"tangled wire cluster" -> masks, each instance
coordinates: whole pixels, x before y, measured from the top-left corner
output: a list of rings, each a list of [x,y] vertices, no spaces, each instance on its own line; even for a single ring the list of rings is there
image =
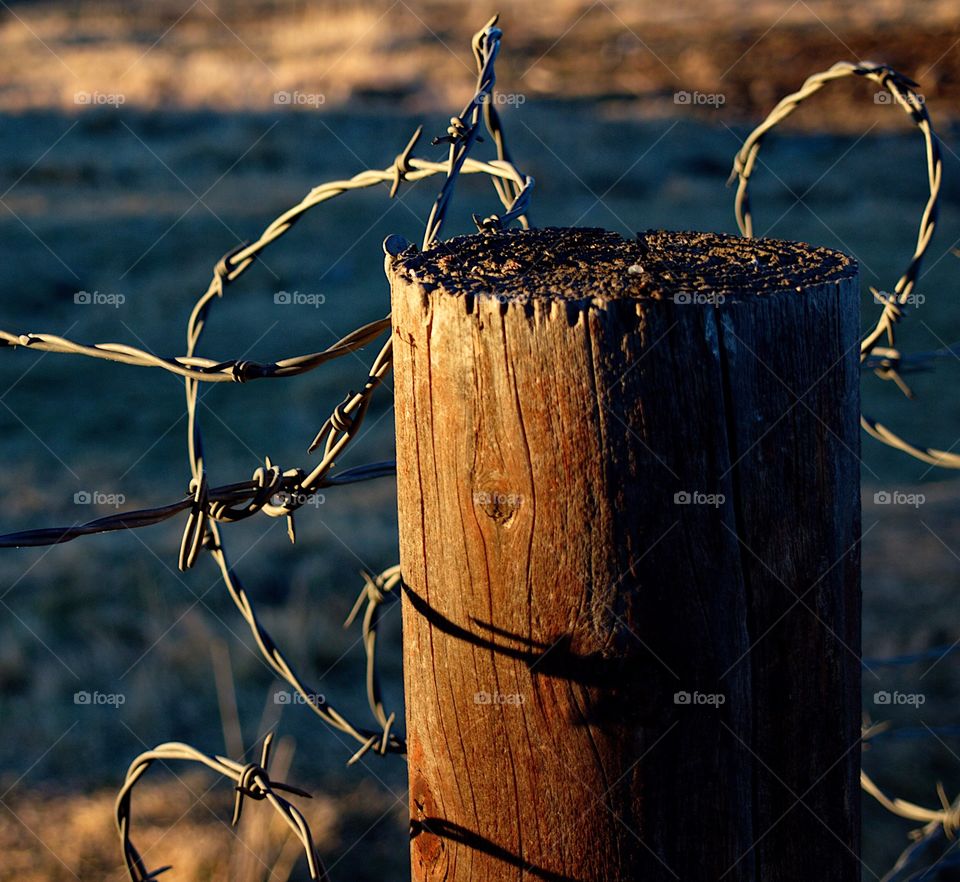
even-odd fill
[[[0,330],[0,345],[82,356],[168,371],[184,379],[188,425],[189,488],[184,498],[157,508],[116,514],[76,526],[27,531],[0,536],[0,548],[57,544],[88,535],[148,526],[188,512],[178,559],[181,570],[192,568],[203,551],[211,555],[263,658],[321,720],[359,744],[351,763],[372,752],[378,755],[405,754],[405,739],[395,731],[396,716],[383,706],[376,665],[377,628],[381,605],[394,597],[401,578],[398,565],[378,574],[364,573],[364,585],[347,625],[364,610],[362,624],[368,703],[378,728],[370,729],[353,724],[296,673],[259,619],[239,577],[228,559],[220,527],[260,514],[287,519],[290,541],[295,541],[295,512],[316,491],[393,474],[394,462],[373,463],[334,472],[335,461],[359,431],[373,395],[392,366],[391,340],[382,344],[359,391],[349,391],[317,433],[307,451],[321,451],[320,461],[309,471],[301,468],[282,469],[268,458],[249,480],[213,488],[208,483],[197,404],[200,383],[239,382],[297,376],[372,343],[391,327],[389,316],[356,329],[325,350],[265,364],[244,360],[214,361],[196,354],[213,305],[274,241],[285,235],[308,210],[345,193],[386,183],[393,198],[402,184],[440,175],[445,177],[426,224],[422,248],[442,247],[440,234],[460,174],[487,174],[503,206],[503,215],[473,216],[479,232],[501,229],[515,222],[526,228],[533,179],[521,173],[510,156],[494,100],[495,66],[502,35],[495,16],[474,37],[472,46],[478,72],[474,96],[433,144],[449,144],[446,162],[429,161],[412,155],[423,132],[419,128],[391,165],[318,186],[269,225],[255,241],[236,247],[216,263],[209,286],[196,302],[187,324],[186,353],[177,357],[164,357],[119,343],[83,344],[50,334],[16,334]],[[903,317],[936,225],[941,169],[939,147],[925,106],[908,79],[885,65],[841,63],[808,79],[798,91],[784,98],[744,142],[735,159],[732,177],[738,179],[735,207],[740,232],[749,238],[753,231],[748,186],[763,138],[804,101],[832,81],[849,75],[869,79],[888,91],[920,129],[926,146],[929,193],[912,259],[883,306],[878,322],[861,344],[861,364],[910,393],[901,375],[919,364],[895,348],[895,327]],[[201,764],[233,782],[237,793],[233,822],[238,822],[244,798],[267,802],[283,817],[303,846],[312,880],[328,878],[303,815],[281,793],[309,796],[298,788],[272,781],[267,772],[271,736],[266,736],[259,763],[243,764],[221,756],[210,756],[182,743],[165,743],[135,758],[116,801],[116,821],[131,882],[148,882],[168,867],[148,871],[131,839],[132,794],[136,784],[155,761],[177,760]],[[960,826],[960,805],[950,805],[940,790],[942,808],[928,809],[886,797],[865,774],[862,787],[892,812],[926,824],[918,835],[953,834]],[[960,469],[960,455],[912,444],[864,415],[862,427],[875,438],[931,464]],[[485,127],[497,156],[484,162],[469,156]],[[398,243],[387,240],[384,249],[391,253]]]
[[[0,536],[0,548],[62,543],[87,535],[148,526],[188,512],[178,560],[182,571],[193,567],[204,550],[214,558],[230,596],[246,622],[263,658],[302,698],[305,705],[330,726],[355,740],[359,746],[350,764],[371,752],[381,755],[405,753],[404,739],[394,731],[395,712],[387,712],[382,702],[375,657],[380,605],[392,598],[401,578],[397,565],[377,575],[364,573],[364,586],[346,624],[351,624],[365,606],[361,631],[367,660],[366,693],[378,729],[367,729],[351,722],[299,676],[261,623],[236,571],[230,565],[219,526],[259,515],[287,518],[290,541],[295,541],[294,513],[318,490],[393,474],[393,462],[377,462],[333,473],[335,462],[360,429],[372,396],[392,367],[390,338],[381,347],[360,390],[348,392],[309,445],[308,452],[321,451],[320,461],[308,472],[301,468],[282,469],[268,458],[249,480],[220,487],[209,487],[197,406],[200,383],[237,382],[297,376],[370,344],[390,328],[390,316],[355,329],[326,350],[266,364],[239,360],[216,362],[196,354],[213,305],[266,248],[290,230],[307,211],[335,197],[351,191],[389,183],[392,198],[403,184],[443,174],[444,181],[428,219],[422,248],[437,245],[459,174],[482,174],[491,177],[504,214],[475,219],[479,231],[499,229],[515,221],[526,227],[526,214],[534,181],[520,172],[511,159],[494,102],[495,66],[502,35],[495,16],[472,39],[478,74],[473,97],[434,144],[449,144],[447,162],[430,161],[412,156],[422,132],[419,128],[391,165],[318,186],[268,226],[256,241],[236,247],[217,262],[208,288],[197,301],[188,320],[186,355],[167,358],[119,343],[83,344],[50,334],[14,334],[0,330],[0,345],[84,356],[136,366],[157,368],[184,377],[188,423],[188,452],[191,478],[185,498],[153,509],[120,513],[77,526],[29,531]],[[280,792],[309,796],[304,790],[270,780],[267,770],[270,743],[268,735],[260,763],[245,765],[224,757],[209,756],[183,743],[165,743],[135,758],[116,802],[116,821],[131,882],[148,882],[168,867],[148,871],[130,837],[133,787],[156,760],[178,760],[202,764],[234,782],[238,797],[233,822],[238,822],[243,798],[268,801],[300,839],[313,880],[327,877],[304,816]],[[496,149],[496,158],[485,162],[469,156],[484,126]]]

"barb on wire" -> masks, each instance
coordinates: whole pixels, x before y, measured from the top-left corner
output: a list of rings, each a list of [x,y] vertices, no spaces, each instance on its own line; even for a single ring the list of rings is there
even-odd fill
[[[306,487],[299,470],[291,470],[282,474],[272,497],[265,501],[255,480],[213,488],[206,491],[208,505],[207,516],[220,523],[233,523],[261,512],[270,516],[287,516],[305,503],[308,495],[320,489],[356,483],[394,474],[396,465],[392,460],[354,467],[324,478]],[[156,508],[117,513],[79,525],[66,527],[44,528],[0,535],[0,547],[30,547],[66,543],[82,536],[147,527],[163,522],[193,507],[195,503],[195,493],[173,503]]]
[[[446,135],[433,138],[433,144],[449,143],[449,152],[446,179],[433,207],[426,225],[422,248],[426,250],[438,240],[457,179],[467,160],[468,154],[479,137],[480,124],[483,120],[497,147],[499,161],[514,166],[510,161],[502,128],[497,111],[493,106],[493,91],[495,84],[495,62],[500,49],[502,32],[497,26],[498,18],[495,14],[473,38],[472,46],[478,69],[478,76],[475,94],[458,116],[452,117]],[[497,191],[507,211],[507,217],[518,220],[526,227],[525,212],[533,185],[533,178],[518,175],[512,179],[513,190],[510,186],[497,186]],[[485,230],[487,221],[480,221],[477,226]]]
[[[921,133],[925,146],[928,195],[919,224],[915,248],[907,266],[890,295],[879,298],[883,305],[877,322],[861,342],[861,364],[873,363],[877,377],[893,381],[909,397],[910,389],[899,374],[901,356],[895,345],[895,327],[901,320],[919,277],[922,262],[936,228],[942,175],[942,163],[940,145],[925,104],[916,91],[917,83],[887,65],[868,62],[839,62],[827,70],[808,77],[799,89],[783,98],[745,140],[735,157],[730,179],[738,181],[735,199],[736,220],[742,236],[753,237],[753,222],[748,186],[756,165],[763,139],[777,125],[792,114],[802,102],[819,92],[828,83],[848,76],[859,77],[872,81],[888,93],[892,101],[908,115]],[[934,448],[917,446],[863,413],[860,425],[871,437],[929,464],[949,468],[960,468],[960,455]],[[887,354],[878,362],[872,357],[884,335],[889,345],[882,350]]]
[[[310,794],[300,788],[271,780],[267,772],[272,736],[271,732],[264,739],[260,762],[243,764],[221,756],[209,756],[188,745],[177,742],[164,743],[138,756],[130,766],[115,805],[115,817],[125,863],[131,882],[151,882],[171,867],[167,866],[148,871],[140,854],[133,844],[131,835],[132,817],[132,796],[135,785],[155,762],[181,761],[201,764],[235,783],[236,798],[231,825],[235,827],[240,820],[244,798],[248,798],[258,801],[266,800],[290,827],[303,846],[311,880],[328,880],[328,875],[316,849],[308,823],[302,813],[279,793],[284,792],[310,799]]]
[[[525,227],[534,180],[520,172],[513,162],[493,99],[496,60],[502,35],[495,16],[474,37],[472,46],[478,69],[475,95],[438,141],[450,144],[446,162],[431,161],[413,156],[423,130],[419,128],[387,168],[362,170],[348,179],[321,184],[269,224],[254,241],[239,244],[216,262],[209,284],[194,305],[187,322],[185,354],[166,358],[123,343],[82,344],[53,334],[0,332],[0,348],[21,348],[82,356],[134,366],[159,368],[183,378],[187,418],[187,448],[190,479],[187,497],[168,505],[101,518],[82,525],[20,532],[0,537],[0,547],[57,544],[88,535],[149,526],[187,512],[179,556],[180,569],[190,569],[206,550],[218,567],[225,586],[266,662],[323,722],[361,745],[349,760],[353,764],[368,754],[405,754],[405,740],[393,731],[396,715],[384,708],[376,665],[377,632],[384,605],[400,582],[399,566],[375,575],[364,572],[364,588],[346,624],[351,624],[366,603],[362,624],[368,704],[378,727],[370,730],[353,724],[299,677],[256,615],[251,599],[229,561],[221,535],[221,526],[260,514],[287,518],[289,538],[295,540],[294,513],[317,490],[393,474],[394,463],[371,463],[330,474],[337,459],[358,435],[375,391],[382,385],[392,366],[392,344],[389,338],[376,355],[360,390],[348,392],[317,433],[307,452],[320,452],[320,460],[310,471],[298,468],[283,470],[267,458],[249,481],[215,487],[209,485],[198,407],[199,384],[296,376],[370,344],[390,325],[390,317],[360,326],[323,351],[264,364],[240,359],[217,361],[196,354],[213,306],[271,244],[288,232],[309,210],[345,193],[385,184],[394,198],[402,184],[440,175],[445,177],[426,223],[423,247],[437,247],[456,182],[462,173],[488,176],[504,208],[504,214],[475,219],[479,230],[498,229],[515,222]],[[223,757],[211,757],[183,743],[166,743],[134,759],[118,797],[116,814],[125,860],[132,882],[148,882],[164,870],[148,871],[130,839],[132,791],[145,772],[155,761],[180,760],[199,763],[236,782],[237,795],[234,822],[239,819],[244,797],[269,801],[291,826],[303,845],[313,879],[327,878],[302,815],[277,792],[306,793],[270,780],[266,770],[270,742],[267,738],[260,764],[243,765]],[[496,159],[482,161],[469,156],[482,122],[495,145]]]
[[[344,624],[345,629],[351,626],[366,602],[366,607],[362,623],[362,636],[367,663],[366,674],[366,684],[368,703],[372,713],[384,731],[384,738],[388,738],[395,718],[395,714],[387,715],[383,705],[376,663],[377,628],[379,624],[382,604],[389,598],[396,599],[394,591],[401,582],[400,566],[396,565],[375,576],[366,571],[362,572],[364,586]],[[372,740],[352,757],[351,762],[357,761],[376,744]]]
[[[947,797],[942,784],[938,783],[936,789],[941,804],[939,808],[933,809],[923,807],[899,798],[891,798],[884,794],[881,790],[865,772],[861,771],[861,788],[875,799],[885,808],[900,817],[924,824],[910,835],[915,839],[921,839],[940,827],[951,840],[960,829],[960,798],[952,802]]]
[[[257,379],[290,377],[308,372],[334,359],[357,351],[382,334],[390,325],[390,316],[356,328],[327,349],[320,352],[284,359],[274,363],[264,364],[246,360],[230,360],[221,362],[195,357],[164,358],[134,347],[116,343],[81,344],[56,335],[44,334],[28,334],[16,335],[0,329],[0,346],[29,348],[47,352],[82,355],[129,365],[160,368],[181,376],[204,382],[245,382]]]

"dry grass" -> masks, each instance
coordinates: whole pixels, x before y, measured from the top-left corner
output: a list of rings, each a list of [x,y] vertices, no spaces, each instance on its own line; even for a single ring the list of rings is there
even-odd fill
[[[434,129],[470,88],[465,38],[485,13],[454,2],[309,4],[198,3],[178,22],[189,1],[123,4],[20,4],[0,22],[0,111],[6,110],[0,160],[4,200],[40,239],[11,215],[0,218],[0,264],[6,328],[73,331],[77,339],[129,340],[131,327],[160,352],[180,352],[184,311],[233,237],[156,158],[199,193],[227,174],[205,201],[239,235],[248,236],[317,182],[390,160],[419,119],[370,112],[368,102],[431,110]],[[737,137],[718,124],[641,122],[633,116],[676,111],[669,97],[675,85],[712,91],[727,68],[728,105],[755,115],[811,71],[857,53],[889,61],[920,78],[938,120],[960,113],[956,3],[799,3],[764,37],[788,3],[609,3],[563,2],[539,5],[500,3],[507,30],[501,85],[532,97],[565,94],[618,100],[561,109],[529,103],[506,118],[519,161],[537,177],[536,223],[607,225],[623,232],[650,227],[732,229],[729,195],[722,187]],[[39,552],[0,555],[0,593],[13,586],[0,617],[0,796],[0,880],[120,880],[112,805],[118,776],[144,744],[181,737],[214,752],[223,745],[210,653],[211,638],[228,641],[243,722],[256,723],[271,683],[218,585],[208,592],[216,574],[202,567],[182,583],[170,570],[179,538],[174,524],[132,537],[113,536]],[[8,353],[0,363],[0,441],[3,530],[70,522],[79,516],[70,499],[81,486],[123,491],[132,507],[175,499],[185,488],[181,386],[173,381],[144,384],[134,371]],[[393,489],[385,483],[358,487],[302,518],[296,550],[275,530],[241,566],[270,629],[302,668],[361,717],[362,653],[338,625],[354,597],[358,553],[376,569],[396,561]],[[385,300],[378,245],[387,233],[415,234],[417,220],[401,206],[366,231],[387,203],[361,197],[313,217],[269,261],[270,267],[218,309],[208,353],[279,355],[316,348],[329,334],[382,314]],[[756,208],[772,234],[858,250],[866,284],[889,285],[903,267],[921,198],[921,153],[912,134],[866,139],[782,135],[764,157],[798,194],[828,171],[806,201],[824,222],[800,207],[770,172],[757,182]],[[930,501],[922,510],[871,507],[873,486],[865,490],[865,526],[881,521],[865,539],[865,646],[869,655],[903,652],[957,639],[956,558],[929,530],[960,549],[960,513],[955,482],[922,486]],[[350,752],[306,715],[288,711],[279,730],[297,737],[294,780],[318,794],[309,811],[325,858],[344,856],[334,879],[405,878],[404,806],[362,770],[340,771]],[[229,815],[230,789],[221,783],[180,820],[213,779],[185,774],[188,790],[157,768],[133,800],[138,841],[179,880],[257,880],[262,867],[251,851],[286,875],[284,844],[254,803],[245,809],[244,849],[221,824]],[[286,467],[304,462],[303,445],[363,368],[355,362],[341,374],[312,376],[278,387],[219,390],[207,403],[241,438],[209,416],[211,462],[223,481],[245,478],[267,452]],[[948,749],[930,739],[923,744],[881,741],[866,761],[881,786],[927,804],[939,777],[952,795],[960,789],[960,774]],[[958,376],[949,363],[934,377],[916,380],[922,399],[909,405],[868,379],[871,413],[948,448],[958,433],[960,405],[939,393]],[[943,258],[924,281],[930,304],[906,333],[920,350],[960,337],[954,258]],[[862,98],[853,113],[841,93],[820,102],[801,122],[865,131],[876,118],[907,129],[901,116]],[[922,685],[931,694],[923,718],[934,726],[956,721],[960,660],[948,659]],[[867,859],[877,871],[889,864],[908,826],[868,807]],[[328,294],[328,307],[314,318],[271,313],[271,290],[313,286]],[[931,476],[865,440],[867,466],[904,491]],[[271,102],[276,89],[322,90],[329,110],[350,101],[351,113],[284,115]],[[70,133],[77,90],[125,93],[129,115],[83,114]],[[76,688],[121,689],[130,697],[121,714],[88,715],[71,703]],[[129,304],[121,315],[77,312],[71,294],[80,288],[125,291]],[[960,174],[951,152],[939,255],[957,235]],[[390,456],[390,424],[385,395],[371,421],[385,417],[352,462]],[[400,705],[397,622],[391,617],[383,653],[394,706]],[[231,547],[242,553],[270,526],[259,523],[231,531]],[[400,795],[404,768],[372,767]],[[424,215],[432,193],[405,192],[406,206]],[[889,674],[905,690],[923,669]],[[79,477],[70,475],[31,433],[36,432]],[[477,208],[480,190],[466,185],[463,204]],[[31,766],[77,720],[80,724],[35,766]],[[77,279],[50,257],[48,246],[76,271]]]
[[[130,106],[237,109],[273,108],[276,91],[322,94],[327,109],[351,101],[389,101],[413,109],[461,104],[470,78],[469,36],[489,10],[446,0],[375,0],[365,3],[241,3],[218,0],[119,3],[86,1],[74,4],[38,3],[17,6],[0,25],[0,109],[75,108],[77,92],[121,96]],[[606,98],[629,102],[633,111],[650,115],[676,112],[672,94],[679,89],[719,92],[744,113],[758,114],[808,73],[854,56],[885,61],[920,79],[924,93],[956,111],[960,104],[960,53],[954,51],[960,34],[960,11],[954,3],[937,0],[920,4],[897,0],[868,4],[819,0],[789,5],[771,0],[747,5],[730,0],[706,4],[691,0],[674,3],[570,0],[539,5],[534,15],[522,0],[499,3],[507,33],[506,52],[499,70],[506,89],[528,97]],[[817,123],[823,125],[827,110],[835,127],[850,127],[842,99],[824,101]],[[867,106],[858,115],[889,125],[893,115]]]
[[[159,770],[137,792],[134,803],[135,839],[150,869],[171,863],[174,869],[168,878],[193,882],[285,882],[307,878],[299,844],[277,814],[250,803],[236,831],[229,827],[231,804],[229,788],[214,786],[210,776],[176,767],[177,780]],[[100,787],[88,794],[41,792],[9,802],[9,809],[0,809],[0,881],[11,882],[119,882],[127,878],[120,864],[118,841],[113,822],[114,790]],[[351,792],[336,799],[326,796],[299,802],[313,830],[321,852],[331,863],[351,842],[344,842],[346,829],[372,825],[382,813],[391,811],[392,799],[362,783]],[[364,861],[375,868],[379,857],[375,851]]]

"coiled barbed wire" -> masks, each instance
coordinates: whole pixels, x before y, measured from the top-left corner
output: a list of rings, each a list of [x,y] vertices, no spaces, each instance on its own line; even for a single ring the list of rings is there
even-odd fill
[[[311,879],[325,882],[329,878],[317,851],[308,823],[300,811],[278,793],[285,792],[309,799],[311,795],[300,788],[271,780],[267,772],[273,735],[269,732],[264,739],[260,761],[244,765],[222,756],[209,756],[188,745],[177,742],[164,743],[139,755],[131,764],[115,804],[115,819],[126,864],[133,882],[154,882],[158,876],[172,867],[166,866],[149,871],[131,840],[132,798],[134,787],[155,762],[184,761],[203,765],[235,783],[236,796],[231,824],[235,827],[240,820],[244,797],[259,801],[266,800],[285,821],[303,846]]]
[[[459,174],[487,174],[504,208],[503,215],[473,216],[479,232],[499,229],[515,221],[525,228],[534,181],[518,171],[510,156],[494,102],[495,66],[502,35],[495,16],[474,37],[472,46],[479,74],[473,97],[434,144],[450,144],[446,162],[432,162],[412,156],[423,130],[419,127],[390,166],[318,186],[269,225],[256,241],[233,248],[216,264],[210,284],[195,305],[188,321],[186,355],[167,358],[120,343],[81,344],[56,335],[0,333],[0,346],[90,357],[134,366],[159,368],[184,378],[188,422],[189,494],[182,500],[157,508],[117,514],[74,527],[26,531],[0,537],[0,547],[54,544],[90,534],[149,526],[188,511],[179,557],[180,568],[191,568],[205,549],[218,565],[225,585],[267,663],[325,723],[360,743],[351,764],[370,752],[380,755],[405,753],[404,739],[392,731],[396,716],[383,705],[376,664],[377,629],[383,603],[394,597],[401,580],[399,566],[375,575],[363,572],[364,586],[345,624],[349,627],[364,608],[362,626],[368,704],[378,729],[357,727],[327,703],[298,676],[257,618],[249,597],[227,556],[218,526],[261,514],[287,518],[290,538],[295,541],[294,514],[306,496],[318,490],[392,474],[393,463],[371,463],[330,475],[337,457],[357,434],[373,395],[393,365],[390,339],[380,348],[361,391],[348,393],[323,425],[307,451],[323,450],[320,462],[308,473],[298,468],[283,470],[268,458],[249,481],[212,488],[208,487],[197,403],[200,382],[235,382],[296,376],[368,345],[389,327],[390,317],[359,327],[323,351],[264,364],[248,360],[217,361],[196,355],[213,304],[268,246],[289,231],[309,209],[345,193],[387,183],[394,198],[402,184],[441,174],[446,176],[424,229],[423,248],[442,247],[440,235]],[[924,104],[914,91],[915,83],[885,65],[841,63],[809,78],[799,90],[783,99],[745,141],[734,162],[737,222],[743,236],[754,234],[747,186],[764,136],[830,80],[857,75],[878,83],[912,118],[925,137],[929,192],[911,262],[884,303],[878,323],[861,344],[862,365],[907,390],[901,374],[923,367],[952,348],[907,357],[895,347],[895,327],[903,315],[936,224],[941,172],[939,145]],[[148,872],[130,839],[131,801],[135,785],[155,761],[177,760],[198,763],[236,782],[235,824],[245,797],[267,801],[283,816],[303,845],[312,879],[327,878],[304,817],[278,790],[307,797],[305,790],[271,781],[266,771],[271,735],[266,736],[260,763],[244,764],[175,742],[162,744],[134,759],[117,800],[116,818],[131,882],[149,882],[166,868]],[[864,772],[861,787],[892,812],[925,824],[922,833],[941,828],[950,836],[960,829],[960,809],[938,788],[942,809],[928,809],[884,795]],[[865,416],[861,420],[870,435],[935,465],[960,467],[958,454],[916,447]],[[469,157],[484,125],[496,148],[497,159],[483,162]],[[889,346],[878,345],[885,334]]]
[[[395,472],[393,462],[366,464],[331,475],[335,461],[359,431],[373,395],[392,367],[392,346],[389,338],[381,347],[359,392],[349,391],[310,443],[308,453],[322,450],[320,462],[308,473],[299,468],[283,470],[268,458],[249,481],[213,488],[208,486],[197,403],[200,383],[293,377],[364,347],[390,327],[390,317],[358,327],[324,351],[263,364],[248,360],[215,361],[196,355],[213,304],[267,247],[289,231],[307,211],[341,194],[389,182],[391,198],[396,196],[401,184],[443,174],[445,178],[426,225],[422,248],[442,247],[439,237],[459,174],[483,174],[490,177],[505,213],[475,219],[478,231],[499,229],[515,221],[526,227],[533,179],[520,173],[511,158],[493,99],[496,60],[502,36],[495,16],[472,39],[478,74],[474,96],[438,142],[450,141],[448,161],[432,162],[411,155],[423,131],[420,127],[388,168],[362,171],[351,178],[320,185],[272,222],[255,241],[235,247],[217,262],[209,285],[194,306],[187,323],[185,355],[166,358],[120,343],[83,344],[53,334],[0,332],[0,346],[78,355],[135,366],[160,368],[185,379],[188,456],[191,478],[186,498],[152,509],[119,513],[81,525],[25,531],[0,537],[0,547],[59,544],[85,535],[150,526],[188,511],[179,554],[180,569],[191,569],[204,549],[214,558],[228,592],[248,626],[262,657],[323,722],[361,745],[348,762],[352,765],[370,751],[380,755],[405,753],[405,740],[393,731],[396,715],[383,706],[376,664],[376,640],[381,606],[401,583],[398,565],[378,575],[363,572],[364,587],[345,625],[349,627],[366,603],[362,626],[368,704],[378,727],[370,730],[353,724],[300,678],[257,617],[250,598],[228,558],[219,527],[260,514],[287,518],[289,538],[295,542],[294,512],[317,490],[371,479]],[[244,765],[224,757],[212,757],[182,743],[165,743],[139,756],[130,767],[117,801],[116,816],[125,861],[131,882],[147,882],[168,868],[148,872],[130,838],[132,789],[153,762],[173,759],[202,764],[235,782],[237,791],[234,824],[239,818],[243,798],[266,799],[283,816],[303,845],[312,879],[326,878],[304,816],[276,791],[308,796],[304,790],[271,781],[266,772],[270,742],[268,735],[260,763]],[[482,162],[468,156],[484,124],[495,146],[497,159]]]
[[[494,16],[473,38],[472,47],[478,70],[478,78],[474,96],[457,117],[452,117],[446,135],[433,139],[434,144],[449,143],[449,155],[446,179],[428,218],[422,246],[424,250],[430,247],[439,237],[458,176],[474,144],[478,140],[481,121],[485,121],[488,129],[495,142],[500,160],[505,162],[508,154],[498,114],[493,104],[493,91],[495,83],[495,62],[500,49],[501,31],[497,26],[498,16]],[[526,228],[526,213],[534,183],[532,177],[526,176],[512,179],[507,186],[496,186],[497,192],[507,211],[503,218],[493,215],[485,219],[474,218],[479,230],[499,229],[511,220],[518,220]]]
[[[918,84],[889,66],[870,62],[839,62],[827,70],[808,77],[799,89],[783,98],[748,136],[735,156],[730,181],[738,180],[735,198],[735,216],[742,236],[753,237],[753,222],[748,187],[764,137],[802,104],[829,83],[850,76],[868,79],[884,89],[890,101],[904,110],[922,134],[925,148],[928,195],[921,217],[914,251],[905,270],[889,294],[871,288],[875,299],[883,304],[878,321],[861,342],[861,364],[870,368],[881,379],[893,381],[908,397],[911,392],[901,376],[903,357],[895,345],[895,327],[903,318],[920,273],[922,262],[936,228],[942,173],[940,145],[924,101],[916,91]],[[870,436],[927,464],[960,470],[960,454],[915,444],[865,414],[861,414],[861,426]],[[889,346],[881,348],[878,343],[885,335]],[[948,347],[942,354],[952,353]]]

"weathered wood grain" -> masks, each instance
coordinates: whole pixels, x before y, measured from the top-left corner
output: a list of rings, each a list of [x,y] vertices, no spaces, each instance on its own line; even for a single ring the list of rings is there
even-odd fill
[[[858,297],[856,266],[844,255],[803,245],[690,233],[646,233],[631,241],[597,230],[546,230],[460,238],[422,254],[413,249],[387,261],[393,300],[398,471],[413,880],[450,882],[680,880],[859,880],[859,570]]]

